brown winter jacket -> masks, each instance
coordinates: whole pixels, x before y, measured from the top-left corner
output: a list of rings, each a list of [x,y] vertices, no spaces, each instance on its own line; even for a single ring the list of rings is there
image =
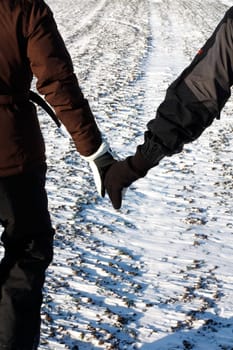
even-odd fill
[[[16,174],[31,168],[45,160],[45,147],[38,120],[35,107],[27,98],[33,76],[37,79],[37,88],[40,94],[44,95],[47,101],[55,110],[58,117],[70,133],[80,154],[86,156],[95,152],[101,144],[101,136],[88,104],[79,87],[77,79],[74,74],[71,60],[64,43],[59,33],[50,8],[41,0],[25,0],[27,6],[23,8],[19,3],[12,8],[10,0],[1,0],[0,5],[0,126],[0,177]]]

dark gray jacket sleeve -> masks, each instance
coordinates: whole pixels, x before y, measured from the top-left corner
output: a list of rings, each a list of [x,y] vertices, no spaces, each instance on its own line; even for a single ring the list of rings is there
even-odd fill
[[[138,148],[144,158],[148,160],[152,166],[156,165],[164,156],[180,152],[184,144],[192,141],[198,138],[205,129],[212,123],[214,119],[220,117],[220,113],[226,102],[230,96],[230,89],[233,79],[233,7],[228,10],[210,38],[199,52],[191,63],[175,81],[171,85],[168,89],[164,100],[159,107],[156,114],[156,118],[149,122],[145,134],[144,144]]]

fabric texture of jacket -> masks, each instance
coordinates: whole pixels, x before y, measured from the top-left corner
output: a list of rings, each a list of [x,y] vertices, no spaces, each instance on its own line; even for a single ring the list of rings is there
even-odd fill
[[[35,106],[27,99],[33,76],[37,79],[36,86],[40,94],[44,95],[46,100],[54,109],[57,116],[65,126],[71,135],[78,151],[81,155],[88,156],[96,151],[101,143],[101,135],[89,106],[88,101],[84,98],[73,70],[72,61],[57,27],[51,10],[43,0],[25,0],[26,5],[22,8],[19,1],[13,8],[10,0],[2,0],[0,4],[0,122],[0,177],[17,174],[31,168],[45,160],[45,146],[38,120]]]
[[[212,35],[199,52],[191,63],[173,83],[169,86],[164,100],[157,109],[156,118],[150,121],[147,126],[144,144],[139,146],[137,151],[141,154],[148,163],[147,168],[157,165],[160,160],[165,156],[180,152],[184,144],[192,141],[198,138],[205,129],[212,123],[215,118],[219,119],[221,111],[231,94],[230,89],[233,82],[233,7],[228,10]]]

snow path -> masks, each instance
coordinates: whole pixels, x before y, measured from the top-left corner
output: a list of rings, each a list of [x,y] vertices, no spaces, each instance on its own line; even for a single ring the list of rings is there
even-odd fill
[[[127,192],[123,207],[120,211],[113,210],[107,198],[102,200],[96,195],[90,170],[77,154],[70,139],[61,137],[53,125],[41,111],[40,119],[46,141],[49,167],[47,187],[52,218],[57,232],[56,236],[54,261],[48,271],[42,315],[42,336],[40,349],[48,350],[73,349],[87,350],[112,349],[172,350],[176,349],[213,350],[233,350],[233,278],[232,167],[232,124],[231,119],[233,104],[229,100],[220,121],[216,121],[195,143],[186,146],[182,154],[164,160],[143,179],[134,184]],[[156,108],[163,99],[167,86],[178,76],[212,32],[229,5],[230,1],[201,0],[118,0],[113,2],[109,0],[49,0],[59,27],[70,51],[81,86],[91,105],[101,129],[117,154],[122,157],[134,151],[136,144],[142,142],[146,123],[154,116]]]

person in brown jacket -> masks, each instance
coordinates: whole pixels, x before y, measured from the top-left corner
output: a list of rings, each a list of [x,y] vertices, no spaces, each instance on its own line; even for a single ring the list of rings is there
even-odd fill
[[[88,103],[81,91],[73,69],[72,61],[57,27],[51,10],[43,0],[1,0],[0,5],[0,150],[0,221],[4,229],[1,239],[4,247],[4,255],[0,264],[0,350],[34,350],[38,348],[40,332],[40,311],[42,300],[42,289],[45,277],[45,271],[52,259],[54,231],[52,227],[47,204],[47,195],[45,189],[45,180],[46,168],[45,147],[34,104],[30,100],[30,88],[33,76],[37,79],[37,89],[54,109],[57,116],[70,133],[81,156],[88,161],[94,170],[96,183],[100,187],[102,182],[101,177],[106,167],[114,161],[107,144],[103,140]],[[99,192],[103,194],[103,188],[99,188]]]

